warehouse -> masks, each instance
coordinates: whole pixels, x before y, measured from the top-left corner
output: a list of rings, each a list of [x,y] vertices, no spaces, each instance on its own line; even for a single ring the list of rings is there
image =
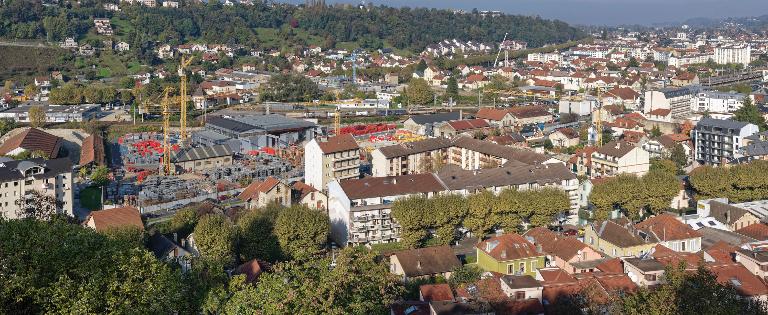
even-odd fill
[[[199,170],[214,168],[225,166],[232,165],[233,152],[229,146],[225,145],[215,145],[211,146],[203,146],[199,147],[182,149],[173,159],[174,168],[178,171],[191,172],[195,172]]]
[[[284,147],[313,138],[320,130],[316,124],[308,121],[291,118],[276,114],[267,115],[247,115],[217,116],[209,117],[203,131],[198,132],[193,135],[194,142],[202,145],[229,144],[236,152],[241,147]],[[231,141],[233,139],[239,140],[241,144]]]

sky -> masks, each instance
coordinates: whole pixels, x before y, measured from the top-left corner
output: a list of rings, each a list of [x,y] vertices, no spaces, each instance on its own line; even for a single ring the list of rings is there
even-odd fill
[[[513,14],[536,15],[546,18],[560,19],[572,24],[593,25],[609,25],[632,24],[650,25],[656,23],[681,22],[687,19],[702,17],[713,18],[755,16],[768,14],[768,0],[470,0],[367,0],[377,5],[446,8],[467,9],[477,8],[481,10],[497,10]],[[361,3],[355,0],[326,0],[326,3]],[[294,3],[304,1],[298,0],[287,0]]]

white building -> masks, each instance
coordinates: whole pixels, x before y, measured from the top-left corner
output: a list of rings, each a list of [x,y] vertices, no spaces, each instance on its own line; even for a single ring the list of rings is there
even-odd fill
[[[573,114],[581,116],[586,116],[592,113],[593,109],[597,107],[597,100],[591,96],[587,98],[577,99],[568,99],[564,98],[559,101],[559,114],[567,114],[565,113]]]
[[[322,139],[313,139],[306,144],[304,157],[305,163],[305,182],[316,189],[320,190],[324,190],[329,182],[336,180],[350,179],[359,177],[360,156],[359,147],[353,136],[349,134]]]
[[[671,110],[671,115],[673,119],[683,119],[688,118],[691,114],[691,106],[692,100],[701,91],[701,87],[697,85],[691,85],[678,88],[667,88],[645,92],[643,113],[646,114],[658,109],[667,109]]]
[[[542,62],[547,62],[551,61],[562,62],[562,55],[556,52],[552,53],[534,53],[528,54],[527,60],[529,61]]]
[[[726,64],[730,63],[741,64],[747,66],[751,61],[751,46],[748,44],[742,44],[740,45],[726,45],[715,48],[714,57],[714,61],[719,64]]]
[[[725,164],[732,160],[743,156],[744,138],[759,132],[759,127],[753,124],[736,121],[715,119],[705,117],[698,122],[692,133],[692,137],[694,141],[695,160],[705,164]]]
[[[705,112],[719,114],[725,114],[732,113],[742,107],[745,95],[738,93],[728,93],[713,91],[702,91],[704,92],[698,93],[696,97],[692,99],[691,108],[693,112],[703,113]]]
[[[62,158],[47,160],[39,158],[29,160],[0,162],[0,216],[12,219],[18,218],[19,206],[16,202],[26,195],[30,190],[35,190],[45,195],[54,196],[60,204],[57,208],[57,212],[73,216],[73,198],[72,187],[73,183],[72,162],[67,158]]]

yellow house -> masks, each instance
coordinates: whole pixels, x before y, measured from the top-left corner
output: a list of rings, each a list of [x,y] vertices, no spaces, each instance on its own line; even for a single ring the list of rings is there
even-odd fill
[[[477,263],[479,267],[486,271],[495,272],[503,274],[526,275],[535,276],[537,269],[545,267],[545,255],[534,244],[527,240],[523,236],[516,234],[506,234],[491,238],[476,245],[477,259]]]
[[[585,243],[594,249],[601,252],[610,257],[637,256],[650,251],[657,243],[645,239],[638,234],[631,231],[632,225],[626,218],[615,220],[608,220],[587,225],[585,228],[584,239]]]

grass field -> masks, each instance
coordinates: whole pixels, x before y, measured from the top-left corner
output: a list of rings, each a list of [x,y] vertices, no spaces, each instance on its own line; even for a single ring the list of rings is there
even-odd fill
[[[95,210],[101,208],[101,189],[97,187],[90,187],[85,189],[80,192],[80,202],[83,207],[89,210]]]
[[[67,60],[72,55],[70,51],[56,47],[33,47],[11,46],[0,46],[0,83],[7,79],[30,79],[37,75],[44,75],[49,74],[51,70],[57,70],[68,69],[72,64]]]

